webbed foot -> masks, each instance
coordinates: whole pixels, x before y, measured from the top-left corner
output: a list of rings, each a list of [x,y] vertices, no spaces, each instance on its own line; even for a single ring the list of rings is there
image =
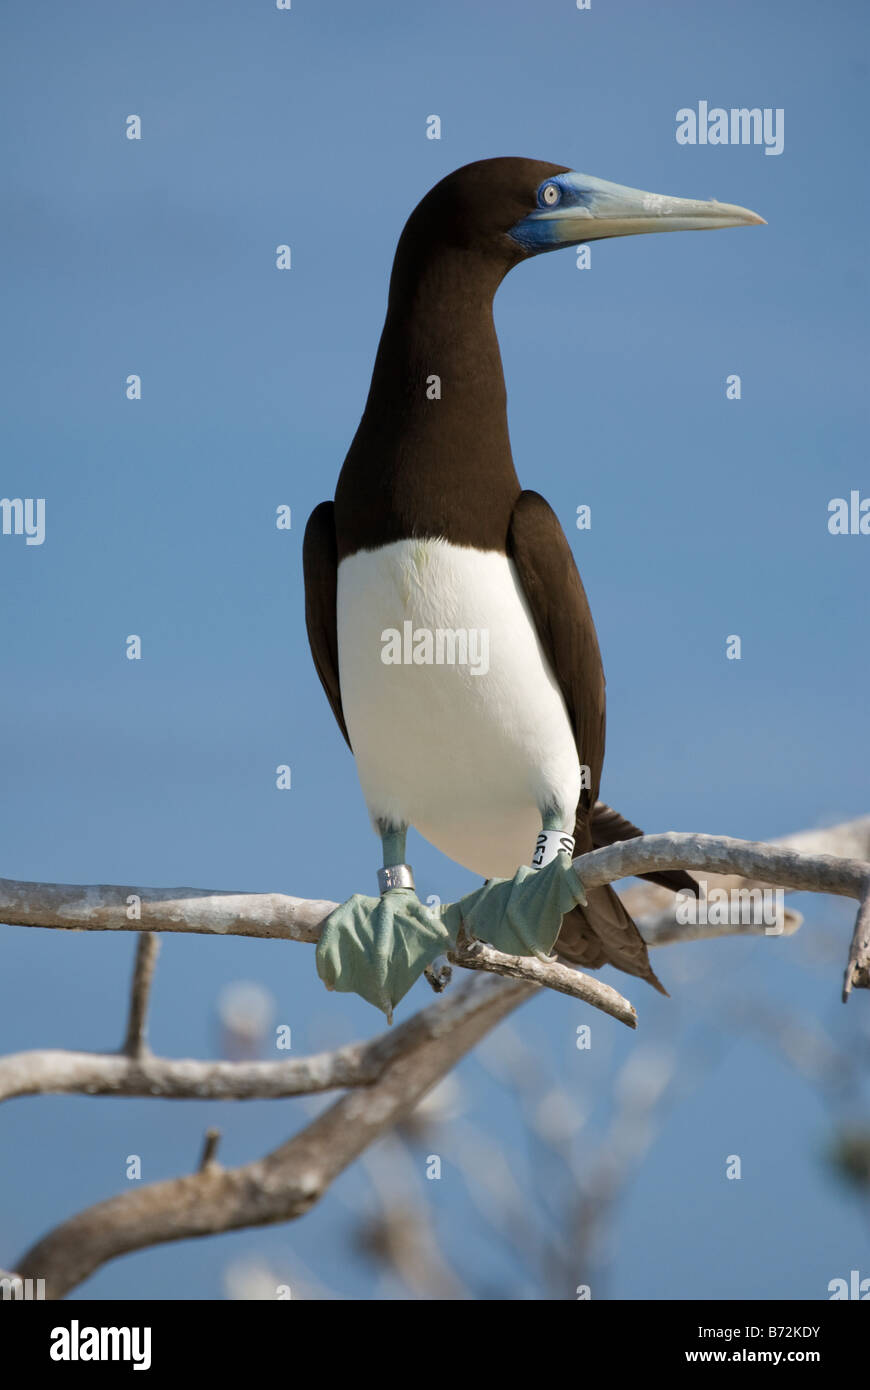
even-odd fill
[[[327,988],[343,992],[354,992],[384,1012],[391,1024],[393,1010],[430,963],[452,945],[448,929],[440,919],[421,903],[412,888],[391,888],[379,898],[357,894],[335,909],[326,920],[317,949],[317,971]]]
[[[520,867],[512,879],[491,879],[481,888],[454,903],[442,907],[442,921],[454,942],[460,926],[469,934],[507,954],[548,958],[559,934],[563,916],[575,906],[586,904],[586,894],[568,853],[563,850],[543,868]]]

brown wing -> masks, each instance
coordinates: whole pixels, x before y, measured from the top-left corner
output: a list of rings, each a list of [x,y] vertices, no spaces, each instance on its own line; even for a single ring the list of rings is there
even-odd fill
[[[590,787],[581,793],[577,820],[587,823],[598,793],[605,742],[605,681],[597,637],[588,601],[568,542],[557,517],[545,500],[535,492],[523,491],[513,509],[507,545],[528,602],[541,644],[565,699],[580,763],[590,767]]]
[[[334,519],[334,506],[332,502],[323,502],[312,512],[306,527],[303,545],[303,564],[306,624],[310,646],[316,669],[341,731],[350,748],[350,743],[343,713],[338,671],[337,630],[337,547]]]
[[[534,492],[522,492],[514,509],[509,530],[508,549],[527,599],[541,644],[564,698],[573,730],[579,761],[590,768],[590,787],[582,791],[576,815],[575,837],[579,853],[593,848],[593,811],[597,798],[605,745],[605,683],[597,637],[588,602],[568,541],[556,516],[544,499]],[[587,907],[574,909],[565,916],[555,950],[566,959],[593,969],[608,962],[628,973],[645,979],[666,994],[651,968],[645,944],[633,920],[610,885],[589,891]]]

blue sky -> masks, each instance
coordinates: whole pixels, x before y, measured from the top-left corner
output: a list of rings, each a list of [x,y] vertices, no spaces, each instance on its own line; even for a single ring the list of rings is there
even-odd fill
[[[46,498],[45,544],[0,535],[3,874],[45,881],[185,884],[337,897],[373,890],[376,855],[354,769],[314,674],[304,633],[300,549],[305,517],[332,489],[366,395],[395,242],[408,213],[433,182],[468,160],[507,153],[539,158],[652,191],[741,203],[765,216],[768,227],[603,242],[581,272],[571,251],[543,257],[510,275],[495,301],[520,479],[547,495],[568,530],[596,619],[608,681],[608,745],[602,794],[648,830],[695,829],[761,839],[866,813],[867,537],[828,534],[828,500],[870,487],[866,463],[866,14],[860,3],[604,4],[372,4],[166,3],[40,8],[9,0],[3,11],[4,318],[2,495]],[[823,1297],[827,1280],[870,1259],[850,1198],[831,1185],[821,1160],[831,1116],[786,1066],[715,1011],[733,997],[769,1000],[853,1039],[865,999],[839,1009],[839,960],[819,962],[799,940],[693,945],[656,962],[674,998],[633,989],[645,1026],[686,1050],[713,1015],[728,1044],[705,1078],[674,1105],[621,1214],[609,1292],[626,1297]],[[143,1152],[147,1180],[189,1170],[207,1123],[224,1129],[224,1162],[254,1158],[300,1123],[292,1102],[231,1106],[46,1098],[9,1104],[0,1139],[0,1188],[20,1194],[0,1215],[0,1266],[62,1216],[124,1187],[125,1154]],[[378,1017],[361,1002],[325,995],[304,946],[178,938],[163,945],[150,1031],[156,1051],[195,1056],[214,1052],[216,993],[239,976],[268,984],[300,1050],[378,1031]],[[0,927],[0,1047],[111,1047],[121,1035],[133,938],[73,935]],[[238,1250],[303,1260],[340,1294],[373,1297],[370,1271],[339,1240],[361,1178],[349,1173],[322,1207],[294,1226],[154,1250],[107,1267],[85,1286],[97,1298],[220,1296],[219,1264]],[[675,112],[698,104],[783,108],[785,149],[677,145]],[[561,1086],[574,1087],[576,1003],[547,995],[512,1021]],[[473,1285],[497,1267],[486,1233],[474,1232],[456,1185],[436,1193],[440,1225]],[[472,1059],[460,1072],[474,1119],[519,1147],[511,1104]],[[422,888],[450,900],[473,880],[415,839],[411,856]],[[637,1044],[600,1023],[609,1045],[583,1087],[605,1107],[613,1062]],[[822,899],[804,902],[804,938],[831,927],[845,945],[849,914]],[[725,1185],[720,1158],[746,1152],[753,1180]],[[707,985],[675,983],[703,957]],[[592,506],[592,530],[571,529],[578,504]],[[143,660],[125,659],[127,634],[142,635]],[[275,790],[275,767],[292,766],[292,791]],[[725,377],[740,373],[743,399],[726,401]],[[742,661],[725,661],[725,638],[742,637]],[[128,114],[142,116],[142,141],[124,138]],[[142,401],[124,398],[128,374],[142,376]],[[292,245],[293,270],[275,270],[280,243]],[[292,506],[292,530],[275,530],[278,505]],[[441,141],[424,137],[429,114],[442,117]],[[427,1001],[420,985],[402,1011]]]

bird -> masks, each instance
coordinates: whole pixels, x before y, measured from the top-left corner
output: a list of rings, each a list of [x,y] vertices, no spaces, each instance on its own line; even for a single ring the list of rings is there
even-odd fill
[[[736,205],[651,194],[542,161],[505,156],[477,161],[448,174],[415,206],[399,238],[391,274],[386,315],[363,414],[339,475],[334,498],[313,509],[303,544],[306,623],[314,664],[343,736],[354,756],[371,822],[385,845],[381,889],[413,883],[402,861],[409,826],[453,860],[487,881],[509,879],[524,866],[538,867],[572,844],[578,854],[643,832],[599,798],[605,742],[605,681],[595,625],[569,542],[554,511],[537,491],[523,489],[514,465],[508,428],[505,381],[493,317],[493,297],[508,272],[540,253],[597,240],[671,230],[701,230],[764,223],[759,215]],[[559,958],[591,970],[609,964],[666,992],[651,967],[644,939],[620,898],[609,884],[592,890],[562,917],[555,949]],[[675,891],[697,889],[689,874],[674,870],[644,876]]]

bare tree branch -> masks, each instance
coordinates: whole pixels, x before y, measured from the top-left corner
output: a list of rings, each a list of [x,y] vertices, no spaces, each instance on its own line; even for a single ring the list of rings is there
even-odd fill
[[[24,1095],[52,1093],[218,1100],[273,1099],[371,1085],[380,1079],[394,1058],[437,1036],[438,1016],[424,1010],[366,1042],[359,1042],[295,1060],[233,1062],[159,1058],[150,1054],[138,1060],[123,1055],[52,1050],[33,1050],[0,1058],[0,1101]]]
[[[667,832],[617,842],[580,856],[572,862],[586,888],[599,886],[627,876],[674,868],[732,874],[770,886],[862,898],[870,876],[870,863],[828,854],[804,854],[789,847],[695,833]]]
[[[338,905],[332,901],[302,899],[280,894],[233,893],[183,888],[137,888],[101,885],[58,885],[0,879],[0,923],[47,928],[160,932],[184,932],[317,942],[324,919]],[[717,873],[787,890],[822,892],[861,898],[870,873],[866,860],[798,850],[788,842],[769,844],[691,833],[671,832],[618,842],[575,858],[575,868],[588,888],[633,875],[674,867]],[[870,849],[870,834],[865,842],[862,827],[870,825],[868,817],[824,833],[832,844],[852,831],[852,841]],[[141,918],[129,918],[126,903],[131,896],[141,900]],[[632,911],[632,893],[668,892],[645,884],[627,895],[627,904]]]
[[[138,942],[131,989],[128,1024],[123,1050],[129,1058],[142,1059],[147,1053],[147,1011],[156,960],[160,947],[159,937],[152,933],[142,933]]]
[[[371,1088],[344,1096],[290,1140],[261,1159],[233,1169],[215,1169],[130,1190],[79,1213],[47,1234],[18,1263],[19,1276],[45,1278],[47,1298],[60,1298],[109,1260],[134,1250],[165,1242],[289,1220],[306,1213],[320,1198],[334,1179],[382,1134],[390,1129],[494,1026],[533,992],[534,986],[498,978],[473,977],[423,1011],[427,1043],[396,1055]]]
[[[198,1172],[201,1173],[218,1168],[215,1155],[221,1138],[221,1131],[215,1128],[210,1128],[206,1131]]]
[[[769,844],[703,835],[671,832],[618,842],[575,859],[574,866],[587,888],[632,874],[642,874],[656,869],[685,868],[720,875],[715,886],[778,887],[794,891],[822,892],[859,899],[860,904],[848,959],[842,996],[845,1003],[853,987],[870,989],[870,862],[826,853],[805,853],[787,843]],[[675,921],[673,901],[657,918],[640,925],[648,945],[659,945],[724,934],[757,933],[764,928],[732,921],[717,927],[685,925]],[[848,832],[852,844],[865,849],[870,818],[836,830]],[[801,922],[793,913],[785,920],[783,934],[791,934]],[[627,895],[629,910],[636,911],[631,895]],[[793,838],[805,845],[810,835]]]
[[[49,884],[0,879],[0,924],[68,929],[178,932],[317,942],[323,921],[337,904],[327,901],[301,899],[281,894],[228,893],[190,888],[153,888],[122,886]],[[141,918],[128,915],[129,899],[138,899]]]
[[[92,1054],[51,1050],[27,1052],[0,1059],[0,1099],[47,1092],[186,1098],[235,1099],[282,1097],[343,1087],[371,1085],[413,1033],[413,1019],[371,1042],[304,1059],[275,1062],[205,1062],[138,1055]],[[194,892],[188,902],[176,896],[178,890],[140,889],[135,895],[155,918],[146,922],[128,918],[128,888],[74,888],[0,883],[0,914],[23,915],[29,924],[99,929],[202,930],[315,939],[318,925],[334,904],[318,900],[283,899],[280,895],[228,895]],[[789,845],[765,845],[718,837],[669,833],[621,842],[592,852],[574,861],[584,882],[591,887],[631,873],[678,866],[730,872],[730,881],[772,883],[862,897],[870,876],[870,866],[860,861],[828,855],[800,853]],[[462,942],[450,957],[465,968],[500,974],[571,995],[634,1027],[637,1016],[631,1004],[606,984],[562,963],[505,955],[480,942]],[[141,1041],[154,946],[140,944],[132,993],[127,1049]],[[836,835],[862,849],[870,817],[851,825],[813,834],[825,844],[837,843]],[[679,928],[651,934],[651,944],[748,929],[735,924],[725,928]],[[850,956],[849,978],[861,983],[867,932],[862,922],[853,940],[854,962]],[[649,897],[663,891],[644,883],[639,892]],[[748,877],[734,879],[734,868]],[[807,834],[792,838],[806,844]],[[203,911],[206,927],[197,918]]]
[[[758,934],[760,928],[737,923],[714,927],[709,924],[698,928],[677,921],[675,913],[676,899],[671,891],[647,881],[639,881],[626,885],[622,895],[628,909],[640,924],[642,932],[649,945],[661,945],[703,937],[707,940],[719,935],[740,934]],[[794,849],[803,854],[828,854],[870,862],[870,815],[852,821],[818,829],[794,833],[769,842],[773,847]],[[707,872],[708,889],[749,889],[772,886],[758,879],[744,877],[733,871],[723,874]],[[801,925],[801,914],[785,909],[783,934],[789,935]],[[775,885],[789,892],[794,890],[784,883]]]
[[[632,1028],[637,1027],[637,1013],[632,1004],[609,985],[585,974],[575,967],[555,961],[545,962],[533,957],[520,957],[501,953],[485,942],[460,937],[457,947],[448,954],[451,961],[466,968],[481,970],[538,984],[573,997],[590,1004]]]
[[[451,956],[455,964],[512,978],[474,977],[393,1030],[371,1041],[293,1062],[213,1063],[153,1058],[144,1046],[144,1025],[154,946],[140,946],[132,990],[126,1055],[33,1052],[0,1060],[0,1098],[55,1089],[105,1094],[236,1097],[301,1094],[341,1086],[354,1088],[294,1137],[262,1159],[226,1171],[217,1164],[207,1142],[200,1173],[128,1191],[79,1214],[46,1235],[19,1264],[20,1276],[45,1279],[49,1297],[59,1297],[117,1255],[162,1242],[291,1219],[308,1211],[342,1170],[411,1110],[428,1090],[504,1016],[543,985],[581,998],[633,1027],[635,1010],[613,990],[558,962],[506,956],[479,942],[460,942]],[[333,903],[255,894],[218,894],[189,890],[84,888],[0,882],[0,920],[26,925],[99,930],[190,931],[315,941]],[[620,842],[579,857],[574,864],[588,888],[632,874],[682,867],[773,886],[850,896],[862,902],[846,979],[856,986],[870,982],[867,899],[870,892],[870,866],[865,860],[712,836],[670,833]],[[127,913],[132,897],[142,913]]]
[[[361,1223],[359,1242],[418,1298],[453,1301],[471,1297],[457,1274],[448,1262],[438,1242],[437,1223],[423,1193],[426,1183],[421,1181],[417,1164],[396,1130],[383,1137],[376,1148],[361,1155],[360,1159],[377,1202],[377,1211]]]
[[[845,973],[842,998],[846,1001],[853,987],[870,988],[870,884],[861,904],[857,917],[849,951],[848,961]]]

